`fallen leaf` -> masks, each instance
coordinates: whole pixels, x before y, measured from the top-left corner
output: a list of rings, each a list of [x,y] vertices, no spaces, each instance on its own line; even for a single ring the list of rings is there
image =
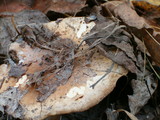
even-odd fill
[[[28,9],[38,10],[44,12],[51,4],[51,0],[2,0],[4,1],[0,1],[0,12],[19,12],[23,10],[30,10]]]
[[[130,29],[139,39],[144,40],[144,42],[148,51],[151,55],[152,58],[156,63],[158,65],[160,64],[159,61],[160,57],[158,53],[156,52],[160,50],[160,46],[159,33],[160,33],[159,26],[160,25],[156,24],[156,20],[148,20],[144,18],[146,17],[142,17],[137,14],[135,10],[130,7],[132,6],[130,6],[126,3],[121,2],[120,4],[119,0],[116,5],[114,3],[110,2],[103,5],[105,7],[109,7],[106,9],[110,9],[113,14],[114,14],[121,19],[122,22],[127,25]],[[114,2],[116,2],[115,0]]]
[[[45,23],[49,22],[48,18],[42,13],[38,11],[34,11],[30,10],[32,11],[25,10],[27,11],[23,11],[18,13],[0,13],[0,21],[1,19],[0,25],[2,29],[0,29],[0,54],[5,55],[8,57],[8,45],[12,43],[11,42],[16,40],[17,39],[22,40],[22,37],[20,37],[16,38],[18,33],[16,31],[14,27],[14,24],[17,26],[32,23]],[[14,23],[11,20],[11,16],[14,16]]]
[[[118,112],[125,112],[131,120],[138,120],[137,117],[136,117],[131,113],[127,111],[122,109],[118,109],[118,110],[115,111]]]
[[[14,87],[9,87],[7,90],[0,94],[0,103],[1,101],[0,105],[4,108],[5,112],[9,113],[7,114],[12,114],[13,116],[17,118],[21,118],[22,120],[22,116],[21,116],[23,113],[22,109],[23,109],[21,105],[20,106],[19,102],[22,98],[27,92],[27,90],[23,91],[20,91],[18,88]]]
[[[53,11],[61,13],[64,13],[69,14],[67,13],[71,14],[75,14],[79,11],[81,11],[79,10],[85,6],[85,2],[87,1],[83,0],[69,0],[71,1],[67,0],[63,0],[59,1],[55,0],[57,1],[52,1],[50,7],[48,7],[48,10],[47,8],[46,13],[49,11]]]
[[[132,80],[132,86],[134,93],[135,94],[131,95],[128,96],[129,100],[129,106],[132,114],[134,114],[134,115],[139,112],[139,111],[148,101],[153,94],[156,88],[157,88],[157,84],[155,80],[151,77],[153,76],[147,76],[146,80],[146,84],[145,81],[137,80]]]
[[[151,54],[156,51],[150,51],[154,47],[151,47],[152,46],[156,47],[155,44],[152,44],[149,48],[148,44],[149,40],[146,39],[148,35],[144,34],[144,28],[149,29],[146,27],[152,27],[148,25],[144,18],[139,16],[127,3],[123,2],[117,2],[117,4],[113,4],[116,2],[114,1],[113,3],[111,2],[104,4],[104,6],[106,10],[112,12],[109,14],[113,13],[112,19],[109,18],[104,21],[101,21],[97,22],[95,29],[93,29],[92,33],[86,37],[86,41],[90,46],[90,48],[95,47],[99,49],[105,56],[111,59],[115,62],[119,64],[124,66],[127,69],[133,73],[137,74],[137,81],[143,80],[144,84],[144,88],[147,89],[145,82],[149,84],[150,83],[155,83],[152,81],[154,78],[152,74],[148,68],[146,68],[147,64],[146,63],[146,58],[142,55],[146,54],[145,47],[144,50],[141,50],[137,47],[139,42],[133,38],[135,38],[132,34],[136,32],[139,36],[143,37],[143,35],[145,35],[143,39],[144,39],[144,43],[148,43],[147,44],[146,46],[152,57],[155,54]],[[147,93],[140,91],[141,89],[142,91],[142,85],[137,92],[137,87],[141,85],[135,85],[133,86],[132,86],[134,91],[136,91],[133,95],[134,96],[131,101],[130,108],[132,113],[135,114],[145,105],[150,98],[153,93],[156,89],[153,89],[152,92],[146,91]],[[120,21],[116,19],[119,18],[125,26],[126,28],[123,27],[123,25],[118,24]],[[153,60],[158,56],[154,56]],[[130,30],[136,31],[134,32],[130,31]],[[152,42],[155,42],[155,40],[152,40]],[[133,100],[137,98],[139,100]],[[142,101],[139,104],[138,101]],[[158,48],[153,49],[159,49],[160,45]],[[147,96],[144,98],[145,94]],[[149,95],[150,92],[150,97]]]
[[[135,49],[131,40],[130,40],[131,38],[124,34],[123,35],[124,31],[123,28],[126,26],[118,26],[117,23],[111,20],[105,21],[103,21],[97,22],[96,26],[92,29],[92,31],[89,35],[85,37],[85,41],[91,46],[88,48],[96,47],[107,57],[111,59],[118,64],[123,66],[133,73],[140,73],[141,70],[138,67],[140,64],[137,57],[138,55],[134,54],[135,52],[136,54]]]

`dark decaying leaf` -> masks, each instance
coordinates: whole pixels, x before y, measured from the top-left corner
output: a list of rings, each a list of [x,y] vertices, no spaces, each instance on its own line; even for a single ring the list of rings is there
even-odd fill
[[[134,22],[127,20],[131,18],[129,11],[125,12],[125,14],[123,14],[124,10],[126,9],[126,10],[130,8],[126,3],[124,3],[115,8],[115,11],[119,13],[116,14],[120,15],[120,18],[123,19],[122,23],[112,16],[114,18],[112,19],[109,18],[104,21],[99,20],[94,28],[90,34],[85,37],[85,41],[90,45],[90,48],[97,47],[100,51],[102,54],[111,59],[118,64],[123,66],[127,69],[133,73],[137,74],[137,81],[142,80],[139,85],[133,85],[134,92],[133,99],[130,95],[129,99],[130,107],[132,113],[135,114],[138,112],[143,105],[145,105],[150,98],[150,94],[151,96],[155,90],[157,86],[156,85],[152,91],[151,87],[148,91],[146,87],[150,86],[150,83],[154,83],[152,73],[145,67],[146,65],[146,52],[144,47],[142,51],[142,48],[138,47],[139,42],[136,39],[131,33],[130,29],[126,29],[125,27],[129,27],[127,25],[133,26],[131,25],[137,26],[137,28],[142,29],[144,24],[144,19],[139,17],[140,18],[137,18],[138,16],[135,11],[134,11],[132,15],[137,17],[134,18],[134,20],[138,20],[136,25]],[[145,89],[143,92],[141,91],[142,85]],[[138,92],[138,86],[141,86],[140,90]],[[124,21],[125,26],[121,25]],[[131,102],[136,100],[136,103]],[[139,93],[141,93],[141,97],[140,98]],[[142,101],[140,102],[137,101]]]
[[[152,75],[148,75],[150,76],[146,76],[145,80],[147,81],[137,80],[132,80],[132,85],[134,92],[134,94],[132,95],[127,96],[129,97],[129,105],[131,112],[131,113],[136,114],[137,114],[137,111],[138,113],[140,109],[147,103],[151,96],[154,92],[157,87],[157,84],[155,80],[154,80]]]
[[[158,65],[160,65],[160,57],[157,51],[159,51],[160,49],[160,42],[159,38],[160,34],[160,29],[159,31],[160,26],[158,20],[159,22],[159,16],[160,15],[156,14],[156,19],[154,16],[152,19],[152,17],[148,19],[147,14],[146,16],[143,14],[137,13],[134,9],[133,10],[129,4],[121,2],[116,7],[114,4],[110,3],[104,4],[104,5],[106,9],[110,9],[111,12],[123,22],[123,24],[126,24],[130,31],[136,36],[140,39],[143,40],[149,53],[150,53],[152,58],[156,63]],[[156,9],[158,12],[159,8]],[[142,3],[140,6],[143,5]],[[149,4],[151,2],[150,0]],[[159,3],[159,2],[160,1],[156,2]],[[154,7],[156,8],[156,6]],[[152,9],[151,11],[153,11]]]
[[[0,3],[0,12],[19,12],[23,10],[30,9],[39,10],[43,12],[51,5],[51,1],[53,0],[1,0]]]
[[[160,55],[158,51],[160,51],[160,29],[158,33],[157,31],[157,34],[153,33],[156,31],[153,29],[150,28],[146,29],[139,33],[143,33],[141,34],[146,36],[142,39],[144,39],[144,42],[150,54],[151,54],[152,60],[154,60],[159,67],[160,65]]]
[[[41,70],[29,75],[31,77],[29,82],[27,83],[29,84],[33,84],[34,82],[37,86],[36,88],[40,93],[39,97],[37,98],[39,102],[44,100],[54,92],[59,85],[64,84],[65,84],[71,75],[72,74],[73,64],[74,51],[75,47],[72,41],[68,39],[63,39],[59,37],[57,33],[54,34],[47,30],[45,27],[41,26],[42,27],[36,26],[25,26],[23,27],[22,27],[24,39],[27,43],[29,45],[34,49],[37,47],[41,48],[43,51],[43,49],[48,50],[52,52],[52,55],[50,55],[46,53],[46,55],[42,56],[41,61],[41,65],[46,65],[47,67],[42,70]]]
[[[72,73],[73,65],[71,64],[69,64],[67,65],[62,68],[56,73],[55,73],[54,77],[50,78],[49,80],[43,81],[40,85],[39,87],[38,85],[37,91],[39,91],[41,93],[37,99],[39,101],[43,101],[48,97],[55,91],[58,86],[65,84],[68,80]]]
[[[26,94],[27,90],[23,91],[20,91],[18,88],[14,87],[9,87],[6,91],[0,94],[0,106],[4,108],[4,109],[8,114],[12,114],[14,117],[18,118],[22,118],[23,113],[21,112],[23,112],[22,108],[19,103],[19,99],[20,101],[22,97]]]
[[[5,54],[6,56],[8,51],[9,45],[11,42],[11,40],[15,40],[15,38],[17,35],[16,31],[14,27],[14,24],[15,23],[16,26],[21,25],[23,25],[33,23],[44,23],[49,22],[48,18],[42,13],[38,11],[30,10],[25,10],[27,11],[23,11],[18,13],[0,13],[0,25],[2,29],[0,29],[0,54]],[[14,23],[11,20],[11,17],[9,16],[14,16]]]
[[[18,78],[22,76],[26,71],[22,69],[22,66],[14,65],[12,66],[11,67],[11,68],[9,72],[9,76],[12,77],[14,77]]]
[[[110,21],[99,22],[93,30],[91,34],[94,33],[96,34],[91,35],[87,35],[89,36],[85,38],[87,43],[89,43],[92,47],[95,43],[95,46],[99,48],[102,53],[107,57],[111,59],[115,62],[121,65],[122,65],[129,70],[134,73],[140,73],[140,71],[139,67],[140,67],[138,63],[137,57],[138,52],[134,51],[135,47],[133,47],[134,44],[128,36],[124,34],[124,30],[120,28],[120,27],[115,24],[117,23]],[[96,44],[96,40],[100,42],[99,43],[97,42]],[[119,28],[117,30],[116,26],[117,27]],[[103,26],[105,27],[102,27]],[[98,31],[100,32],[97,32]]]
[[[75,47],[73,43],[70,39],[63,39],[59,37],[58,33],[54,33],[38,23],[42,23],[48,22],[48,19],[41,12],[35,11],[31,11],[27,10],[16,14],[8,13],[4,13],[3,15],[7,14],[8,15],[14,15],[14,23],[11,22],[11,17],[7,17],[1,18],[2,22],[1,23],[4,29],[2,29],[1,36],[2,45],[1,46],[0,52],[7,55],[9,54],[10,59],[9,62],[11,64],[11,68],[9,73],[9,77],[10,76],[18,78],[20,77],[25,73],[27,73],[30,80],[28,81],[28,85],[30,85],[34,83],[37,85],[36,88],[40,93],[38,100],[41,101],[45,100],[48,96],[54,92],[58,86],[65,83],[71,75],[73,67],[73,63],[72,59],[74,55],[74,49]],[[28,58],[26,59],[30,62],[28,63],[23,63],[24,59],[22,58],[25,56],[31,56],[35,51],[39,51],[38,55],[41,51],[46,54],[40,57],[42,58]],[[42,69],[33,73],[28,73],[28,69],[32,69],[32,64],[35,64],[36,60],[36,59],[40,59],[37,61],[40,61],[40,65],[38,66],[42,66]],[[25,49],[26,49],[30,50],[26,46],[28,45],[31,47],[32,51],[31,51],[26,55],[20,56],[19,52],[18,54],[18,49],[22,50],[24,49],[22,53],[26,51]],[[19,48],[13,47],[9,52],[8,50],[10,42],[11,44],[11,39],[13,39],[14,43],[18,44]],[[20,35],[16,38],[17,33],[15,29],[19,29],[18,30],[21,35]],[[28,25],[32,23],[37,23],[36,25]],[[43,52],[43,50],[48,50],[48,53]],[[17,28],[13,28],[13,24],[15,24]],[[44,89],[48,87],[50,89]],[[32,60],[29,59],[34,59]]]
[[[146,20],[142,17],[137,14],[136,11],[131,8],[132,7],[125,3],[121,3],[123,4],[120,4],[113,9],[110,9],[116,17],[120,18],[120,19],[122,23],[123,24],[127,25],[129,31],[140,39],[145,43],[146,47],[151,55],[152,60],[154,60],[155,61],[158,66],[159,64],[160,57],[157,51],[159,51],[160,47],[159,40],[159,31],[158,26],[156,27],[154,26],[153,21],[148,21]],[[137,62],[136,62],[141,71],[144,71],[140,73],[137,73],[137,80],[133,80],[132,83],[132,87],[134,91],[134,94],[131,96],[129,96],[129,106],[132,113],[135,114],[144,106],[151,97],[157,87],[154,77],[148,68],[145,67],[148,65],[146,61],[147,54],[144,46],[143,49],[144,50],[139,51],[135,46],[134,51],[134,53],[138,53],[136,57],[137,58]],[[133,46],[134,46],[136,42],[137,45],[136,46],[138,46],[139,42],[135,39],[132,40]],[[110,3],[111,7],[113,4],[111,5]],[[109,4],[108,7],[110,7]]]
[[[108,119],[111,120],[117,120],[118,118],[119,113],[118,112],[114,112],[114,110],[109,108],[107,108],[105,113],[106,113]]]
[[[133,120],[138,120],[136,116],[135,116],[131,113],[123,109],[119,109],[115,111],[118,112],[125,112],[130,119]]]
[[[50,11],[48,10],[53,11],[61,13],[65,13],[76,14],[76,12],[77,12],[82,8],[86,5],[85,4],[86,0],[62,0],[60,1],[52,1],[50,7],[47,7],[49,8],[45,11],[47,12]]]

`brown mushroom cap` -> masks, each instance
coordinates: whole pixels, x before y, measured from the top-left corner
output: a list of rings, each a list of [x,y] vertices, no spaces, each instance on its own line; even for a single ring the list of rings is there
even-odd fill
[[[88,53],[85,55],[81,55],[80,57],[74,58],[73,68],[72,73],[68,80],[64,83],[60,84],[52,94],[44,100],[40,102],[36,101],[40,93],[36,90],[34,84],[27,85],[27,82],[30,80],[27,73],[33,74],[46,68],[48,65],[41,65],[42,60],[41,57],[47,54],[52,54],[50,50],[38,48],[38,47],[33,48],[26,44],[25,47],[21,47],[21,44],[15,42],[11,44],[10,49],[11,50],[15,51],[19,60],[19,64],[28,64],[28,66],[21,67],[27,72],[18,78],[9,77],[7,73],[10,68],[6,65],[1,65],[0,72],[4,79],[9,81],[8,83],[4,82],[0,91],[1,94],[7,91],[8,86],[16,87],[20,91],[28,90],[19,101],[19,105],[20,105],[22,109],[21,118],[26,119],[32,119],[36,120],[43,119],[49,116],[63,114],[67,113],[84,111],[97,104],[113,90],[115,86],[118,79],[122,76],[127,74],[127,70],[120,66],[115,63],[111,70],[100,82],[96,84],[94,88],[90,87],[95,83],[102,77],[106,74],[107,70],[110,69],[113,64],[111,60],[101,55],[95,49],[93,54]],[[78,45],[82,41],[82,37],[87,33],[94,27],[95,23],[93,22],[89,23],[85,23],[84,18],[68,18],[64,19],[59,23],[53,22],[47,23],[40,25],[36,25],[29,26],[33,29],[43,25],[43,28],[53,32],[54,33],[58,33],[62,39],[69,39],[73,41],[74,45]],[[84,48],[88,47],[85,43],[82,47]],[[1,70],[5,68],[5,72]],[[12,114],[14,117],[15,115],[13,112]]]

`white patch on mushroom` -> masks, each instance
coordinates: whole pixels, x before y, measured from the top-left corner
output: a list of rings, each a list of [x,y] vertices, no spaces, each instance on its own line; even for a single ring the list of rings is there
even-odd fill
[[[22,51],[18,52],[19,55],[23,55],[24,53],[25,52]]]
[[[25,62],[23,61],[25,60],[21,59],[18,64],[20,65],[21,64]]]
[[[26,84],[28,80],[29,82],[29,79],[27,79],[27,75],[23,75],[18,81],[14,87],[19,87],[21,84],[23,88]]]
[[[75,87],[71,88],[69,92],[68,92],[66,96],[70,98],[72,98],[78,95],[83,95],[85,90],[85,87],[81,86],[82,87]]]
[[[87,25],[85,24],[81,24],[79,31],[77,32],[77,36],[79,39],[86,30],[87,28]]]

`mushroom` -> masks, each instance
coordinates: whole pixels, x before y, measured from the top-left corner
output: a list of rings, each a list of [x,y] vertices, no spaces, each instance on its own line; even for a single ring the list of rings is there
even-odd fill
[[[22,34],[25,36],[23,41],[17,40],[10,45],[9,49],[10,61],[9,60],[10,65],[4,64],[0,66],[0,75],[2,82],[1,81],[0,98],[0,106],[6,111],[13,116],[17,118],[24,119],[31,119],[38,120],[43,119],[50,116],[54,116],[67,113],[84,111],[97,104],[113,90],[115,86],[118,79],[122,76],[127,74],[127,70],[113,62],[109,59],[103,56],[95,49],[88,51],[82,52],[88,47],[87,43],[82,45],[79,50],[75,50],[82,40],[83,36],[89,32],[95,26],[95,22],[86,23],[84,17],[80,17],[76,18],[67,18],[53,22],[46,23],[40,24],[28,24],[27,27],[23,25],[18,27],[26,31]],[[4,108],[3,106],[8,106]],[[24,72],[20,72],[20,70]]]

